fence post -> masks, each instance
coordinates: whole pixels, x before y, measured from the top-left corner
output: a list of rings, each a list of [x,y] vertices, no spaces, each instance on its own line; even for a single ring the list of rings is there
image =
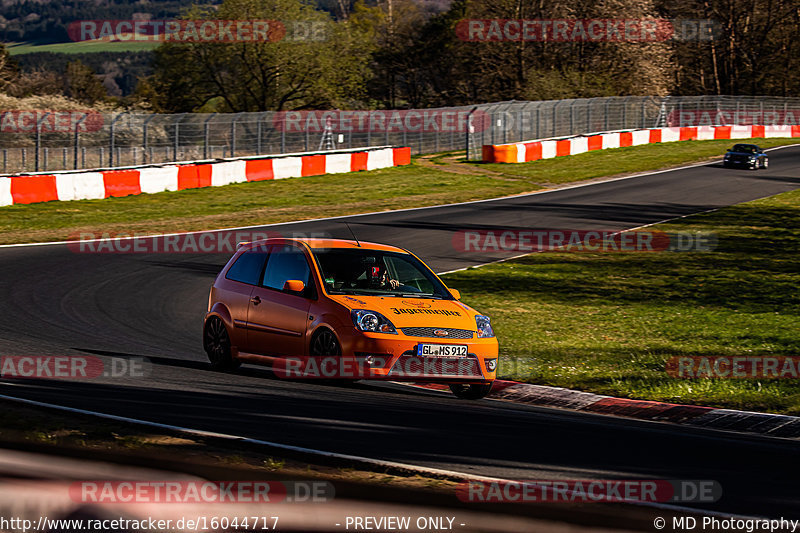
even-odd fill
[[[113,118],[110,124],[110,131],[109,154],[109,166],[114,167],[115,138],[115,126],[116,122],[120,120],[126,113],[120,113],[114,118]],[[102,156],[101,159],[102,162]]]
[[[142,140],[143,154],[143,162],[148,162],[152,163],[152,148],[149,147],[148,136],[149,122],[159,115],[152,115],[144,120],[143,127],[143,136]],[[148,147],[149,149],[149,159],[148,156]]]
[[[179,116],[174,124],[174,128],[173,151],[173,161],[178,161],[179,139],[180,131],[179,127],[181,118]]]
[[[112,119],[109,129],[109,167],[113,167],[113,159],[115,140],[115,129],[116,117]],[[103,158],[101,155],[101,167]],[[101,149],[101,153],[102,155],[102,147]]]
[[[474,131],[473,119],[473,115],[478,108],[477,106],[472,108],[469,112],[467,116],[465,132],[465,157],[468,162],[471,158],[470,154],[471,142],[471,135]]]
[[[74,160],[73,165],[73,169],[78,169],[78,161],[79,139],[79,134],[80,124],[88,117],[88,113],[85,113],[81,119],[75,123],[74,139],[73,146],[73,158]]]
[[[266,117],[266,112],[260,115],[258,119],[257,126],[257,153],[259,156],[262,152],[262,139],[263,131],[262,133],[263,125],[263,121]]]
[[[641,106],[641,120],[639,128],[642,129],[646,128],[646,99],[643,98]]]
[[[48,112],[43,115],[37,122],[36,128],[35,147],[35,171],[40,171],[40,157],[41,135],[41,128],[43,121],[51,114]]]
[[[212,113],[204,122],[204,136],[203,155],[203,159],[209,159],[209,143],[210,125],[210,121],[215,117],[216,113]]]
[[[569,133],[570,135],[574,135],[575,134],[574,123],[574,107],[575,103],[574,101],[570,103],[569,112],[570,129]]]

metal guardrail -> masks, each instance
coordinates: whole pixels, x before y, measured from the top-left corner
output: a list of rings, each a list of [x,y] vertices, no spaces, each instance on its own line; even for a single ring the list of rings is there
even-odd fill
[[[276,112],[215,114],[188,113],[182,114],[88,113],[32,112],[11,111],[0,114],[0,173],[128,166],[176,161],[356,148],[377,145],[409,145],[415,154],[465,149],[470,159],[480,158],[481,145],[575,135],[593,132],[668,126],[743,124],[800,124],[800,98],[704,96],[698,97],[646,97],[612,97],[534,102],[502,102],[460,107],[415,110]]]
[[[709,125],[800,124],[800,98],[708,96],[690,97],[613,97],[535,102],[506,102],[478,106],[479,113],[474,114],[467,150],[468,159],[480,159],[482,145],[515,142],[537,139],[574,136],[588,133],[661,127],[676,127]]]

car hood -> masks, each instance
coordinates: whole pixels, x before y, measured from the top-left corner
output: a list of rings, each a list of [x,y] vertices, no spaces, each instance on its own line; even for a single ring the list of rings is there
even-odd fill
[[[387,318],[398,328],[409,327],[437,327],[476,330],[475,317],[478,313],[467,305],[455,300],[446,300],[422,298],[411,298],[353,295],[329,295],[330,298],[352,310],[361,309],[367,309],[379,312]]]
[[[757,153],[743,152],[736,152],[730,151],[725,154],[727,155],[748,156],[755,156],[759,155]]]

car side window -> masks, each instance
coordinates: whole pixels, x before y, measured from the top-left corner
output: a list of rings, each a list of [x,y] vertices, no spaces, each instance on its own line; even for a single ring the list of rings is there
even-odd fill
[[[234,264],[229,269],[226,274],[227,279],[253,285],[257,285],[262,272],[265,261],[268,255],[265,251],[259,251],[249,250],[240,255]]]
[[[306,285],[306,289],[302,295],[309,295],[311,290],[310,284],[311,274],[309,265],[304,253],[299,249],[293,246],[288,245],[286,246],[277,246],[272,251],[263,278],[262,285],[266,287],[278,290],[282,290],[286,281],[291,280],[300,280]]]

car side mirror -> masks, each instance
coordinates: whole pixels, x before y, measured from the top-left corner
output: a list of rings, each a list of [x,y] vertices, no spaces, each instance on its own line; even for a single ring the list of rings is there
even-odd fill
[[[288,280],[284,283],[283,290],[290,292],[298,293],[302,292],[305,288],[305,282],[298,280]]]
[[[454,299],[459,300],[461,299],[461,296],[460,291],[459,291],[455,289],[449,289],[450,293],[453,297]]]

